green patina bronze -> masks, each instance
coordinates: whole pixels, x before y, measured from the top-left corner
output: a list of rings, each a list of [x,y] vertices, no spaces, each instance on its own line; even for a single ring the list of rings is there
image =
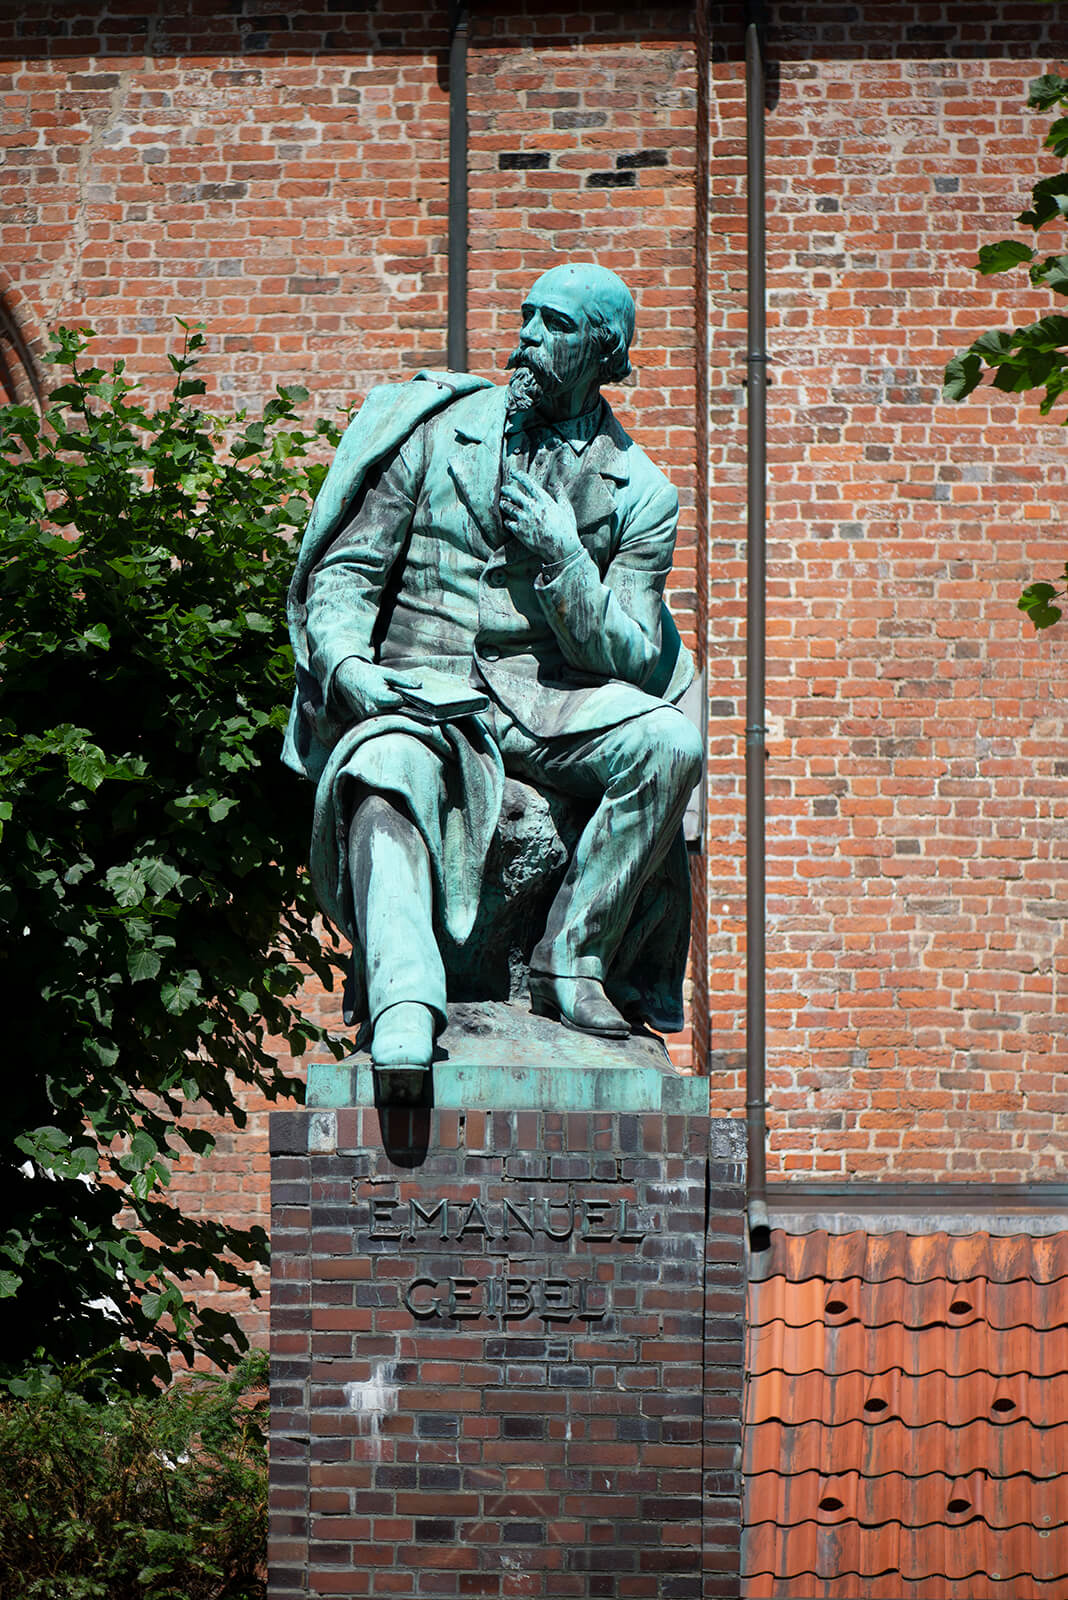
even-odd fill
[[[599,386],[626,377],[635,316],[629,292],[615,275],[593,265],[567,265],[543,275],[526,298],[508,386],[447,372],[373,390],[342,440],[305,535],[289,600],[298,681],[284,759],[317,784],[310,865],[321,906],[354,942],[345,1016],[372,1024],[375,1064],[428,1064],[450,1000],[507,1000],[516,987],[516,946],[534,1010],[586,1033],[621,1039],[642,1019],[664,1032],[682,1026],[681,989],[689,926],[688,881],[680,820],[701,765],[701,738],[676,705],[694,672],[662,599],[676,539],[677,497],[667,480],[617,424]]]

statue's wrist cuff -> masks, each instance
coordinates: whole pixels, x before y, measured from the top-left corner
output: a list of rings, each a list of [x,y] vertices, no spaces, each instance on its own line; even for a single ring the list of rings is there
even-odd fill
[[[535,582],[537,587],[544,587],[553,581],[585,553],[583,548],[580,544],[575,550],[560,559],[544,563]]]

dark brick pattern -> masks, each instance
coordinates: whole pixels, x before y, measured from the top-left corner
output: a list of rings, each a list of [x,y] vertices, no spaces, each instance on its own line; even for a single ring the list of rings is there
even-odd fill
[[[512,1112],[383,1113],[355,1110],[277,1113],[272,1119],[272,1397],[271,1600],[335,1596],[615,1596],[664,1600],[737,1595],[742,1344],[742,1168],[732,1160],[708,1159],[710,1119],[669,1114]]]

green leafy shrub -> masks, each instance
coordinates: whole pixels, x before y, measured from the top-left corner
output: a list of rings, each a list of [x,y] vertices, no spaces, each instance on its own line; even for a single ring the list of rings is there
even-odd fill
[[[84,1373],[76,1374],[77,1388],[53,1379],[32,1393],[0,1403],[0,1600],[261,1600],[266,1593],[264,1577],[267,1496],[265,1436],[265,1358],[257,1355],[241,1365],[229,1379],[197,1377],[176,1384],[152,1397],[123,1397],[95,1404],[82,1397]]]
[[[307,831],[306,799],[278,761],[293,669],[283,610],[294,545],[325,469],[308,452],[339,437],[332,423],[301,431],[295,412],[306,391],[279,388],[260,421],[208,415],[195,400],[205,389],[194,369],[205,339],[186,327],[170,400],[157,410],[141,405],[120,361],[108,372],[86,360],[87,337],[61,329],[52,356],[65,376],[41,416],[29,406],[0,407],[0,987],[8,1040],[0,1155],[0,1380],[43,1358],[60,1366],[112,1346],[125,1383],[167,1378],[172,1356],[202,1353],[224,1366],[247,1344],[233,1318],[186,1302],[185,1279],[211,1269],[222,1281],[252,1287],[248,1264],[266,1259],[266,1234],[180,1214],[165,1198],[171,1163],[185,1149],[204,1155],[212,1140],[186,1116],[192,1101],[242,1123],[235,1086],[252,1085],[269,1096],[298,1091],[266,1048],[269,1034],[283,1035],[297,1054],[320,1034],[293,1001],[307,966],[331,981],[302,873]]]

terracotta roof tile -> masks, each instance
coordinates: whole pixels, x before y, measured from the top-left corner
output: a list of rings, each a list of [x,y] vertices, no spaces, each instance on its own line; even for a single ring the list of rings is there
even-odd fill
[[[746,1429],[743,1471],[750,1475],[775,1472],[832,1474],[855,1467],[871,1477],[897,1471],[914,1478],[930,1472],[933,1464],[952,1476],[965,1476],[980,1468],[1003,1479],[1015,1474],[1038,1480],[1068,1476],[1068,1423],[1037,1430],[1026,1420],[1002,1424],[984,1420],[954,1426],[939,1422],[912,1429],[893,1418],[875,1427],[860,1419],[834,1427],[820,1421],[792,1426],[772,1419]],[[1061,1487],[1068,1500],[1068,1484]]]
[[[873,1426],[895,1418],[916,1429],[938,1420],[957,1427],[979,1419],[1027,1420],[1037,1427],[1051,1427],[1068,1415],[1068,1373],[1045,1379],[1019,1373],[1003,1376],[981,1371],[959,1379],[937,1369],[914,1376],[895,1368],[877,1375],[852,1370],[838,1375],[812,1370],[796,1374],[775,1370],[755,1372],[749,1387],[748,1418],[755,1424],[770,1419],[794,1423],[822,1420],[834,1426],[859,1419]]]
[[[1036,1482],[1022,1475],[1001,1479],[978,1467],[970,1473],[954,1475],[935,1473],[914,1477],[895,1470],[872,1476],[855,1471],[837,1474],[768,1472],[764,1483],[753,1483],[752,1494],[766,1512],[777,1506],[777,1511],[767,1519],[781,1526],[790,1524],[791,1508],[787,1501],[801,1494],[806,1508],[815,1508],[813,1520],[824,1528],[852,1520],[870,1529],[897,1522],[910,1530],[940,1523],[956,1528],[979,1518],[992,1529],[1006,1529],[1032,1524],[1043,1531],[1068,1525],[1068,1499],[1064,1485],[1049,1477]]]
[[[898,1232],[878,1236],[860,1232],[832,1235],[822,1231],[790,1236],[776,1229],[760,1277],[779,1276],[797,1283],[816,1278],[829,1282],[858,1277],[868,1284],[899,1278],[911,1283],[941,1281],[955,1284],[981,1277],[998,1284],[1027,1279],[1046,1284],[1068,1278],[1068,1232],[1040,1237],[1021,1235],[1000,1237],[982,1233],[967,1235],[911,1235]]]
[[[1049,1584],[1018,1577],[1001,1581],[974,1575],[956,1582],[943,1575],[910,1582],[904,1580],[898,1571],[874,1576],[849,1574],[821,1579],[812,1577],[779,1579],[766,1574],[752,1575],[744,1579],[744,1600],[836,1600],[977,1600],[1065,1600],[1065,1587],[1059,1579]]]
[[[1068,1253],[1068,1235],[1033,1237],[776,1234],[751,1289],[745,1446],[746,1502],[743,1566],[749,1600],[810,1600],[1039,1600],[1068,1600]]]
[[[923,1328],[938,1324],[959,1328],[978,1321],[999,1329],[1068,1327],[1068,1279],[1052,1294],[1050,1284],[1028,1278],[1002,1283],[979,1278],[953,1282],[939,1279],[910,1283],[901,1277],[872,1283],[856,1277],[829,1282],[820,1278],[796,1283],[779,1275],[751,1285],[750,1316],[760,1326],[780,1319],[798,1327],[814,1322],[840,1327],[855,1320],[872,1329],[896,1323],[906,1328]]]
[[[1047,1378],[1068,1373],[1068,1333],[1052,1338],[1049,1331],[1026,1327],[997,1330],[978,1320],[956,1327],[937,1324],[913,1330],[894,1323],[870,1329],[857,1321],[840,1325],[812,1322],[796,1328],[778,1320],[752,1328],[750,1372],[754,1374],[777,1370],[796,1375],[810,1372],[879,1374],[895,1367],[915,1377],[935,1371],[958,1377],[994,1371],[1004,1375],[1022,1373]]]
[[[807,1521],[790,1526],[762,1549],[762,1527],[747,1528],[743,1544],[743,1575],[767,1570],[764,1554],[774,1554],[780,1576],[857,1574],[865,1578],[894,1573],[906,1582],[942,1577],[958,1583],[967,1578],[1002,1581],[1027,1579],[1050,1585],[1063,1579],[1064,1536],[1056,1529],[1044,1539],[1029,1527],[992,1530],[979,1518],[958,1527],[932,1525],[917,1530],[894,1522],[870,1529],[848,1521],[829,1526]],[[973,1590],[979,1596],[987,1594],[980,1580]]]

